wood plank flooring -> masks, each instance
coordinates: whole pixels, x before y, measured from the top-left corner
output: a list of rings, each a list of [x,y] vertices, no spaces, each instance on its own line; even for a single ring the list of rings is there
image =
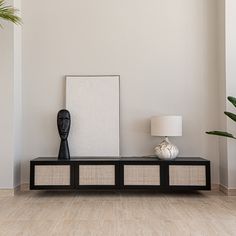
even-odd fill
[[[39,235],[48,236],[46,235],[65,236],[69,235],[90,236],[94,235],[111,236],[115,235],[124,236],[147,236],[172,235],[176,236],[193,235],[218,235],[222,236],[227,235],[236,235],[236,197],[232,196],[227,196],[217,191],[183,194],[177,193],[173,194],[136,192],[123,193],[113,192],[56,192],[26,191],[11,197],[0,197],[0,236],[12,236],[25,235],[30,236]]]

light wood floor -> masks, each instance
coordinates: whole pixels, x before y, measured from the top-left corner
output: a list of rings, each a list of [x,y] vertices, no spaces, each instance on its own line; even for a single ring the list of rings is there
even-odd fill
[[[0,235],[14,236],[21,235],[27,235],[31,236],[36,235],[61,235],[65,236],[70,235],[88,236],[93,235],[100,235],[104,236],[121,235],[136,236],[141,235],[146,236],[153,235],[201,235],[236,235],[236,197],[230,196],[226,196],[218,192],[213,192],[189,194],[138,193],[88,192],[79,193],[73,192],[39,192],[23,192],[13,197],[0,197]]]

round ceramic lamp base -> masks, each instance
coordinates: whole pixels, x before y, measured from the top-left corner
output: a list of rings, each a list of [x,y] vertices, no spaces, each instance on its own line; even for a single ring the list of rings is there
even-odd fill
[[[166,136],[165,140],[164,140],[154,149],[155,151],[156,156],[163,160],[172,160],[176,158],[178,156],[179,152],[179,151],[176,145],[172,144]]]

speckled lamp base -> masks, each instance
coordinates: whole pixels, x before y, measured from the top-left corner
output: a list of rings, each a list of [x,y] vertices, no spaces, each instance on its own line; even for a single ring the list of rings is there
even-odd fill
[[[165,140],[164,140],[154,149],[155,151],[156,156],[163,160],[171,160],[175,159],[178,155],[179,154],[179,150],[178,150],[177,146],[176,146],[170,142],[168,138],[166,136]]]

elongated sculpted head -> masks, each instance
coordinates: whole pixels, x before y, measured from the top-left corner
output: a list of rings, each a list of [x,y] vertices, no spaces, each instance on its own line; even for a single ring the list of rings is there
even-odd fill
[[[69,111],[65,109],[63,109],[59,111],[57,115],[57,121],[58,131],[60,136],[62,140],[66,140],[68,137],[70,129],[71,121],[71,119]]]

